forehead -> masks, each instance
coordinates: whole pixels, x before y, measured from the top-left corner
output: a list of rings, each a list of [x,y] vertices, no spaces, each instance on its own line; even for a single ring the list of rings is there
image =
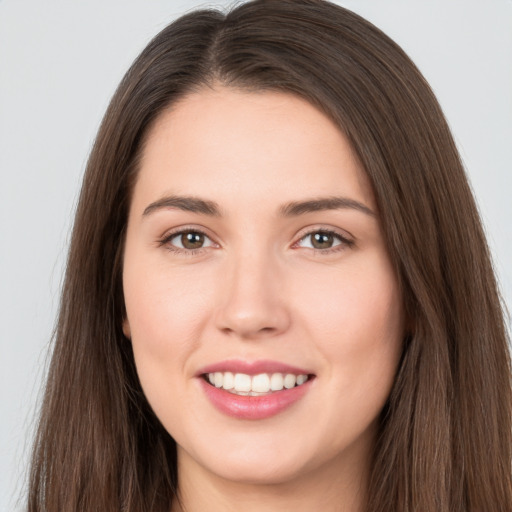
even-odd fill
[[[215,196],[215,200],[223,201],[232,198],[242,198],[262,204],[278,196],[283,202],[297,200],[307,196],[348,195],[371,206],[373,197],[369,181],[349,143],[339,128],[325,115],[305,100],[292,94],[277,92],[247,92],[225,87],[218,87],[213,89],[206,88],[185,97],[161,114],[148,134],[143,150],[135,194],[147,196],[166,193]]]

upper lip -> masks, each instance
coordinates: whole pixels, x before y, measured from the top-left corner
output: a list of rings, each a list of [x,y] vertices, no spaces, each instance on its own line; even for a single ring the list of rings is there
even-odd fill
[[[196,376],[200,376],[205,374],[219,372],[224,372],[241,373],[251,375],[255,375],[263,373],[277,373],[301,375],[309,375],[313,373],[306,369],[276,361],[268,360],[264,360],[248,361],[232,359],[218,362],[208,365],[202,368],[197,372]]]

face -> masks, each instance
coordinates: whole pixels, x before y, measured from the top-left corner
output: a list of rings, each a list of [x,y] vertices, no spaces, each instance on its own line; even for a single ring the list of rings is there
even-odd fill
[[[137,370],[146,397],[162,424],[177,442],[179,467],[235,481],[277,483],[323,471],[367,466],[377,418],[389,394],[400,357],[403,328],[401,296],[385,246],[370,185],[346,138],[326,116],[301,98],[278,92],[248,93],[221,87],[191,94],[162,114],[148,135],[130,209],[124,257],[123,282],[127,314],[123,330],[132,342]]]

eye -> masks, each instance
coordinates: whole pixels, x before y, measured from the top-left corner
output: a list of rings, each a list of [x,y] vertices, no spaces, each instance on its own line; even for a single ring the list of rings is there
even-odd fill
[[[203,232],[196,230],[184,230],[182,231],[173,233],[166,237],[161,243],[163,245],[168,245],[170,249],[177,251],[192,251],[215,246],[212,240]]]
[[[308,233],[297,242],[296,246],[309,248],[317,250],[325,250],[334,249],[339,246],[349,246],[354,245],[352,241],[335,232],[327,230],[319,230]]]

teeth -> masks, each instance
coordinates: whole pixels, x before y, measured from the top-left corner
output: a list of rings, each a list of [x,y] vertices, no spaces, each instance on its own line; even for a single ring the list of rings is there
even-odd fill
[[[208,381],[215,387],[224,389],[236,394],[255,396],[285,389],[289,389],[304,384],[308,379],[308,375],[302,374],[298,375],[277,373],[269,374],[264,373],[252,376],[241,373],[234,374],[230,372],[216,372],[207,374]]]
[[[284,387],[288,389],[295,387],[296,381],[296,376],[292,374],[287,374],[284,379]]]
[[[246,392],[251,391],[251,384],[252,384],[250,376],[245,374],[237,373],[234,378],[234,387],[235,391],[241,391]]]
[[[224,374],[222,387],[226,390],[229,390],[234,388],[234,377],[233,373],[229,372],[224,373]]]
[[[274,373],[270,378],[270,382],[271,390],[274,391],[282,390],[284,386],[284,378],[282,374],[278,373]]]
[[[252,377],[252,382],[251,391],[265,393],[269,392],[270,388],[270,377],[266,374],[260,374]]]

